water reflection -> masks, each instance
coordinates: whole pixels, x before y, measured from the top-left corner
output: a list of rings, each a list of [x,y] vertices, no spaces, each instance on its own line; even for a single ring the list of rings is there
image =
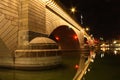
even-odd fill
[[[102,59],[104,57],[104,53],[102,53],[101,56]]]
[[[72,79],[75,75],[77,70],[75,69],[75,65],[79,63],[80,57],[80,52],[70,51],[72,52],[65,52],[67,53],[62,56],[63,62],[63,64],[58,67],[54,69],[45,70],[37,71],[26,71],[11,69],[13,70],[9,69],[5,69],[1,68],[0,71],[0,80],[72,80]]]
[[[100,50],[106,53],[109,53],[120,54],[120,48],[119,47],[117,48],[108,48],[102,47],[104,48],[100,48]]]
[[[120,48],[100,48],[100,50],[96,51],[96,55],[94,63],[92,63],[90,64],[88,70],[90,67],[90,71],[86,74],[84,75],[82,80],[120,80],[119,76],[120,76],[119,72],[120,74],[120,54],[119,56],[120,52]]]
[[[15,70],[1,69],[0,74],[0,80],[61,80],[56,78],[59,77],[57,78],[62,78],[62,80],[66,80],[68,78],[65,77],[64,79],[64,75],[68,73],[67,72],[61,69],[55,70],[40,71],[23,71]],[[69,72],[71,72],[70,70]]]

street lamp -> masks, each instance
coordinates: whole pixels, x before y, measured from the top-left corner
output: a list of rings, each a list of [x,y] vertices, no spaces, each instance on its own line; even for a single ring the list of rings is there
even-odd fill
[[[88,27],[82,29],[87,33],[90,34],[90,28]]]
[[[87,27],[87,28],[84,29],[87,31],[91,30]]]
[[[73,7],[70,9],[73,14],[76,12],[76,8],[74,7]]]

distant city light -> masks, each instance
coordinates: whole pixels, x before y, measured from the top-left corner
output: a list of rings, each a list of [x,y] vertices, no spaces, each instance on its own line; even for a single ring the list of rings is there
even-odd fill
[[[117,51],[115,49],[114,52],[115,56],[117,53]]]
[[[104,40],[103,37],[100,37],[100,40]]]
[[[101,47],[104,47],[105,45],[105,43],[101,44]]]
[[[118,41],[113,41],[114,44],[118,43],[116,42]]]
[[[104,56],[104,54],[101,54],[101,58],[105,57]]]

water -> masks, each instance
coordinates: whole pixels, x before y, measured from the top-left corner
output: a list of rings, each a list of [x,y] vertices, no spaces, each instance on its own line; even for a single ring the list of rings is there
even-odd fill
[[[54,69],[45,70],[33,71],[25,71],[19,70],[9,69],[5,69],[1,68],[0,71],[0,80],[72,80],[74,76],[76,73],[76,69],[74,68],[77,63],[78,65],[80,57],[80,53],[78,52],[70,51],[72,52],[66,52],[62,53],[65,55],[62,56],[63,62],[64,63],[60,66]]]
[[[82,80],[120,80],[120,53],[117,53],[113,51],[107,51],[109,50],[105,51],[99,51],[95,52],[97,53],[95,60],[95,62],[90,64],[88,69],[91,71],[88,71],[86,75],[85,74]]]
[[[76,52],[72,51],[70,52],[64,52],[62,57],[63,61],[63,64],[60,66],[54,69],[45,70],[31,71],[27,71],[6,69],[1,68],[0,71],[0,80],[72,80],[76,73],[75,65],[79,63],[80,57],[80,52]],[[90,63],[90,64],[85,75],[83,76],[82,80],[120,80],[120,54],[118,50],[116,54],[116,51],[110,51],[112,50],[108,51],[108,50],[106,51],[96,51],[96,55],[95,59],[93,63]]]

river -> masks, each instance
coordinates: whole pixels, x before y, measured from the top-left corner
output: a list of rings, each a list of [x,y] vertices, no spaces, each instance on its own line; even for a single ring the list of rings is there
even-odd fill
[[[79,52],[71,51],[69,52],[63,52],[64,55],[62,57],[63,61],[61,66],[60,64],[60,66],[55,68],[55,69],[42,70],[30,71],[17,70],[13,69],[6,69],[0,68],[0,80],[72,80],[75,75],[77,70],[75,69],[75,65],[79,63],[80,55],[80,53]]]
[[[10,69],[6,69],[0,68],[0,80],[72,80],[75,75],[77,70],[75,69],[75,65],[79,63],[80,57],[80,52],[71,51],[69,52],[63,52],[64,55],[62,57],[63,61],[61,66],[60,64],[60,66],[53,69],[44,70],[28,71],[20,70]],[[98,50],[100,51],[96,51],[96,56],[94,62],[91,62],[89,66],[82,79],[83,80],[120,80],[120,55],[119,51],[115,52],[117,51],[104,51]]]
[[[82,80],[120,80],[120,52],[118,51],[114,51],[112,50],[102,51],[101,50],[96,52],[96,57],[93,64],[92,62],[89,66],[87,73],[84,75]]]

